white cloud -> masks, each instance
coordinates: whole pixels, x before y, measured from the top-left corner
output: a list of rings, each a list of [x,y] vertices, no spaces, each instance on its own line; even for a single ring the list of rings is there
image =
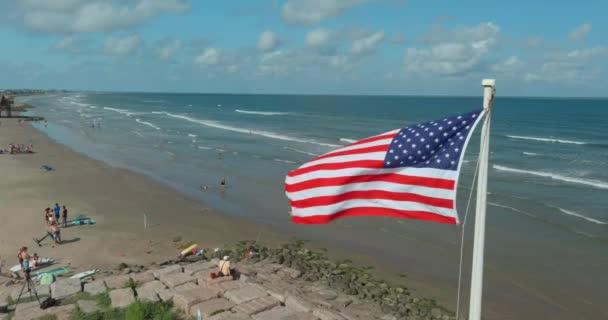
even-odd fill
[[[598,78],[602,70],[598,66],[598,62],[608,58],[608,47],[593,47],[595,48],[579,49],[553,55],[540,64],[539,68],[535,70],[531,70],[524,75],[524,79],[528,81],[551,82],[578,83],[589,81]]]
[[[180,40],[171,40],[166,42],[163,46],[161,46],[158,52],[158,56],[162,59],[165,59],[169,58],[182,47],[182,44]]]
[[[138,47],[141,41],[140,37],[137,35],[131,35],[123,37],[110,37],[106,39],[104,46],[104,53],[112,55],[127,55],[129,54]]]
[[[307,25],[313,25],[325,20],[336,16],[348,9],[354,6],[374,1],[376,0],[287,0],[283,5],[281,9],[282,18],[291,23]]]
[[[132,6],[101,0],[23,0],[19,2],[17,15],[26,27],[37,31],[57,33],[92,32],[116,30],[125,28],[142,23],[161,14],[169,12],[182,13],[188,10],[190,6],[186,0],[137,0]]]
[[[195,62],[196,64],[204,66],[211,66],[218,65],[220,62],[221,57],[222,53],[220,49],[211,47],[209,47],[204,50],[200,55],[196,57]]]
[[[374,51],[377,47],[384,39],[384,31],[379,31],[366,37],[356,40],[352,43],[351,50],[352,54],[363,54],[368,53]]]
[[[327,45],[331,39],[332,34],[331,30],[324,28],[319,28],[309,31],[306,35],[306,42],[307,46],[314,47],[322,47]]]
[[[569,31],[568,38],[571,40],[575,41],[584,40],[591,31],[592,27],[591,23],[585,23],[577,27],[570,32]]]
[[[279,37],[273,32],[268,30],[267,30],[263,32],[262,32],[259,37],[257,43],[257,48],[262,51],[268,51],[272,50],[279,45],[280,41]]]
[[[76,42],[76,38],[73,36],[69,36],[71,37],[67,37],[54,44],[52,48],[56,50],[68,50],[68,49],[73,47]]]
[[[423,74],[449,75],[461,75],[472,71],[481,64],[484,58],[488,53],[497,43],[497,38],[499,30],[498,26],[491,23],[483,23],[476,26],[468,27],[461,27],[449,32],[440,31],[434,30],[428,39],[431,45],[423,48],[409,48],[406,50],[405,63],[405,71]]]
[[[498,62],[491,66],[491,70],[497,75],[512,76],[516,76],[520,75],[524,64],[517,56],[511,56],[504,60]]]

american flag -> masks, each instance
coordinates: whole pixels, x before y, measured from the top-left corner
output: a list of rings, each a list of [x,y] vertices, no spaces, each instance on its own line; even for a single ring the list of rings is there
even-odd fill
[[[483,113],[483,109],[437,120],[409,126],[358,141],[313,159],[287,175],[285,189],[292,208],[292,222],[310,224],[327,223],[337,218],[352,216],[384,216],[419,219],[452,224],[458,224],[458,218],[455,203],[458,178],[463,156],[469,139]]]

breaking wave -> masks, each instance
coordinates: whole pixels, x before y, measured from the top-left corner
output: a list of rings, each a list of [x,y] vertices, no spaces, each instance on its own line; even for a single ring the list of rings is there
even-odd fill
[[[285,163],[290,164],[295,164],[295,162],[294,161],[286,160],[275,158],[274,161]]]
[[[266,131],[252,130],[236,127],[229,126],[216,121],[204,120],[198,119],[183,115],[175,114],[164,112],[167,116],[195,123],[214,128],[247,134],[262,136],[268,138],[280,140],[297,142],[302,143],[307,143],[330,147],[340,147],[340,145],[331,144],[297,138],[289,136]]]
[[[557,209],[561,212],[567,215],[568,215],[583,219],[590,222],[603,225],[608,224],[607,222],[602,221],[589,217],[586,216],[579,213],[564,209],[559,207],[554,207]]]
[[[585,145],[589,143],[579,141],[550,138],[536,137],[524,136],[510,135],[506,135],[506,137],[513,139],[530,140],[537,141],[555,143],[572,144],[581,145]]]
[[[104,111],[105,110],[113,111],[118,113],[123,114],[129,117],[134,114],[134,113],[128,110],[124,109],[113,108],[107,107],[103,107]]]
[[[269,116],[283,115],[287,115],[290,113],[286,112],[280,112],[260,111],[253,111],[237,109],[236,108],[235,112],[240,113],[247,114],[251,114]]]
[[[304,154],[314,156],[318,156],[318,154],[313,153],[301,150],[288,147],[284,147],[285,151],[286,150],[294,151],[295,152]]]
[[[495,207],[498,207],[510,210],[533,218],[537,218],[535,215],[524,211],[513,207],[502,205],[497,203],[489,202],[488,200],[488,204]]]
[[[517,173],[547,178],[560,181],[576,184],[584,185],[589,186],[600,189],[608,189],[608,183],[606,182],[595,180],[591,180],[579,178],[570,177],[556,174],[548,172],[544,172],[525,170],[517,169],[503,166],[499,165],[493,165],[493,168],[500,171]]]
[[[358,140],[344,138],[340,138],[339,141],[349,143],[354,143]]]
[[[532,156],[537,156],[540,154],[529,152],[522,152],[523,155]]]
[[[136,119],[136,123],[137,121],[138,123],[146,125],[153,128],[157,130],[161,130],[161,128],[149,122],[143,121],[139,119]]]

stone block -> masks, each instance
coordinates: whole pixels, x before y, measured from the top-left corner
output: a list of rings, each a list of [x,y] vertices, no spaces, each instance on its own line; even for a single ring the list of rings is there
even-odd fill
[[[293,268],[287,267],[283,267],[276,273],[280,276],[283,277],[287,277],[292,279],[296,279],[300,277],[301,273],[301,271]]]
[[[167,286],[167,287],[172,288],[188,283],[195,283],[196,285],[197,280],[196,278],[187,274],[183,273],[172,273],[168,274],[161,274],[159,280]]]
[[[199,303],[219,297],[219,291],[214,289],[210,289],[205,287],[197,287],[197,288],[176,292],[173,297],[173,302],[176,307],[181,308],[184,312],[188,312],[191,306]]]
[[[239,281],[222,281],[224,282],[219,282],[207,284],[204,285],[208,287],[208,288],[217,289],[223,294],[228,291],[236,289],[241,288],[248,285],[244,283]]]
[[[181,273],[182,271],[183,270],[181,265],[173,265],[160,269],[154,270],[152,271],[154,276],[156,279],[160,279],[161,274],[162,275],[174,273]]]
[[[227,311],[228,312],[223,312],[206,319],[207,320],[251,320],[252,318],[246,315],[238,313],[235,313]]]
[[[156,280],[152,271],[145,271],[145,272],[130,274],[131,279],[132,279],[138,283],[138,285],[140,285]]]
[[[338,293],[335,290],[319,286],[316,286],[312,288],[312,292],[318,295],[322,298],[326,300],[334,300],[338,297]]]
[[[35,289],[38,295],[41,296],[50,296],[50,285],[36,285]],[[16,301],[18,298],[22,288],[23,288],[23,284],[19,284],[19,285],[13,287],[12,291],[6,295],[9,295],[13,301]],[[23,291],[21,299],[28,298],[30,297],[30,292],[27,291],[27,286],[26,286]],[[5,296],[0,303],[1,304],[5,302],[7,297]],[[32,298],[34,295],[33,289],[31,293],[31,294]]]
[[[185,273],[189,275],[194,275],[194,274],[199,272],[204,273],[206,272],[208,274],[214,270],[218,268],[217,263],[214,263],[210,261],[200,261],[195,263],[194,263],[184,266],[184,273]]]
[[[251,317],[255,320],[318,320],[310,313],[298,312],[288,308],[279,306],[269,310],[254,315]]]
[[[226,298],[238,304],[239,304],[255,299],[267,296],[267,292],[263,290],[257,286],[250,284],[248,284],[240,288],[227,291],[224,295]]]
[[[209,300],[193,305],[190,309],[188,314],[193,316],[196,315],[199,309],[204,320],[211,316],[210,315],[215,313],[221,310],[227,311],[236,305],[232,302],[223,298],[217,298]]]
[[[156,292],[161,300],[162,301],[167,302],[172,301],[175,294],[176,293],[174,289],[167,289]]]
[[[13,320],[29,320],[39,318],[45,316],[51,315],[55,315],[58,320],[69,320],[72,312],[75,308],[74,304],[59,306],[54,307],[43,310],[38,307],[38,302],[34,302],[33,306],[25,308],[17,309],[13,318]]]
[[[104,278],[104,279],[106,286],[110,289],[119,289],[123,288],[129,283],[130,275],[115,275]]]
[[[92,300],[79,300],[77,303],[78,306],[81,311],[85,313],[92,313],[99,310],[99,308],[96,302]]]
[[[176,292],[192,289],[199,287],[195,284],[195,283],[189,282],[175,287],[172,289]]]
[[[279,305],[279,301],[274,298],[270,296],[267,296],[259,298],[237,305],[234,309],[234,311],[245,314],[250,316],[273,308]]]
[[[86,283],[84,285],[84,292],[86,292],[92,295],[95,295],[107,291],[107,288],[104,280],[97,280],[92,282]]]
[[[313,315],[321,320],[344,320],[346,319],[337,313],[326,309],[315,308],[312,312]]]
[[[82,285],[79,279],[61,279],[51,284],[51,296],[55,299],[62,299],[78,293],[82,291]]]
[[[231,281],[233,281],[232,277],[220,277],[213,279],[211,279],[210,274],[209,272],[199,272],[194,275],[197,279],[199,285],[208,285],[216,283]]]
[[[150,291],[158,293],[159,292],[166,289],[166,287],[162,282],[158,280],[156,280],[145,283],[137,288],[136,287],[136,291],[138,292],[138,294],[143,291]]]
[[[285,306],[298,312],[303,312],[307,313],[312,311],[313,307],[312,303],[311,303],[304,299],[290,295],[286,298],[285,302]]]
[[[122,289],[118,289],[110,291],[111,306],[114,308],[123,308],[134,302],[135,302],[135,296],[131,288],[126,288]]]

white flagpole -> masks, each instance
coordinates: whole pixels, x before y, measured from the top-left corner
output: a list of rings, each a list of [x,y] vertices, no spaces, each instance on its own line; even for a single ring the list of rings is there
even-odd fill
[[[495,79],[483,79],[482,84],[484,91],[483,106],[485,110],[485,117],[482,128],[480,142],[478,179],[476,203],[476,217],[475,221],[471,284],[471,288],[469,310],[469,320],[480,320],[481,316],[481,311],[483,280],[484,246],[485,236],[486,205],[487,185],[488,157],[489,154],[490,124],[491,107],[495,89]]]

